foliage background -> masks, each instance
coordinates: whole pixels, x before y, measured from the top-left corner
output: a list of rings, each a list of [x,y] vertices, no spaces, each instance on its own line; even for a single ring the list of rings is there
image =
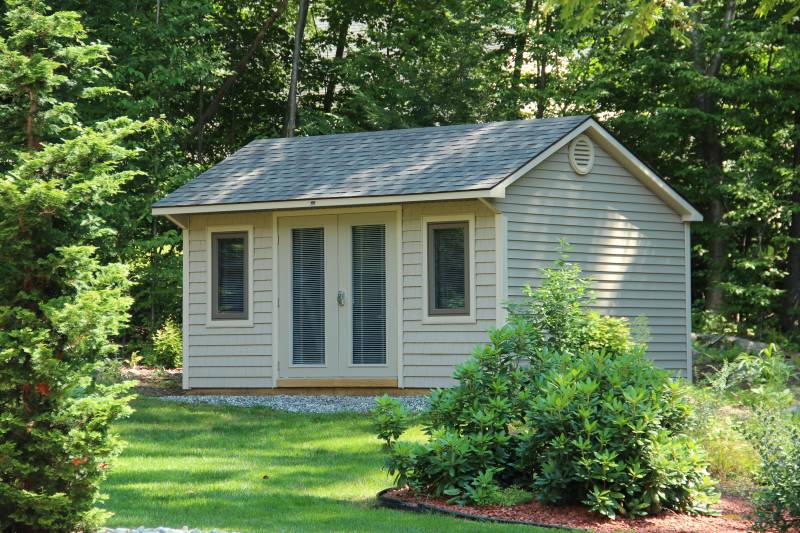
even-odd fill
[[[297,134],[302,135],[587,113],[591,113],[705,214],[706,221],[694,225],[693,296],[701,329],[723,330],[775,340],[797,337],[800,302],[800,30],[796,4],[779,0],[713,0],[706,2],[632,2],[628,0],[436,0],[311,0],[300,53]],[[149,215],[151,203],[256,137],[280,136],[286,114],[298,0],[290,1],[247,59],[246,51],[282,2],[258,0],[188,0],[108,1],[63,0],[57,9],[78,12],[88,32],[87,41],[108,44],[111,61],[106,67],[115,97],[80,102],[81,112],[95,120],[111,116],[157,121],[131,168],[139,171],[105,214],[113,231],[102,259],[123,261],[131,268],[134,301],[131,324],[122,340],[128,351],[147,349],[152,336],[169,318],[180,324],[180,234],[169,221]],[[0,96],[4,131],[20,131],[8,96]],[[220,99],[219,93],[229,75],[235,81]],[[218,111],[202,119],[218,103]]]

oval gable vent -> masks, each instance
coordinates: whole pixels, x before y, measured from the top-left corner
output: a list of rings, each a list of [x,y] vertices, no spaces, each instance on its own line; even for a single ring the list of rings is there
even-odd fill
[[[595,155],[593,142],[585,135],[579,135],[570,143],[568,151],[570,164],[572,168],[577,174],[582,175],[588,174],[592,169]]]

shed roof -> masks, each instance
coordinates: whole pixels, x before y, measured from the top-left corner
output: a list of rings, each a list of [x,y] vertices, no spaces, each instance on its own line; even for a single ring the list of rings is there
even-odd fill
[[[225,205],[262,202],[406,195],[486,190],[494,187],[540,155],[591,117],[586,115],[556,118],[502,122],[289,138],[255,140],[154,204],[153,208]]]

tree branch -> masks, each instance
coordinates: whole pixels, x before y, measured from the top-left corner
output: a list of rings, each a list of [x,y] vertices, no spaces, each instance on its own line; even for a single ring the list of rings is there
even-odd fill
[[[226,78],[223,84],[219,89],[203,114],[193,128],[192,133],[196,134],[200,132],[208,121],[216,115],[219,109],[221,101],[234,85],[238,78],[246,69],[250,61],[271,27],[287,7],[288,0],[281,0],[276,9],[266,21],[259,32],[251,43],[243,56],[235,66],[232,73]]]

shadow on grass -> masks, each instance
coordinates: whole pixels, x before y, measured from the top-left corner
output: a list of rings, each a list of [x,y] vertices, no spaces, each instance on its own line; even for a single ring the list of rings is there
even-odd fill
[[[383,468],[384,456],[380,442],[374,436],[369,417],[351,413],[317,415],[284,413],[264,408],[237,408],[225,406],[188,405],[156,400],[137,400],[134,405],[136,412],[119,426],[120,434],[130,444],[112,470],[103,488],[109,497],[104,507],[116,514],[109,525],[121,527],[162,526],[249,531],[507,531],[518,527],[468,522],[440,516],[411,514],[376,507],[375,493],[391,483]]]

